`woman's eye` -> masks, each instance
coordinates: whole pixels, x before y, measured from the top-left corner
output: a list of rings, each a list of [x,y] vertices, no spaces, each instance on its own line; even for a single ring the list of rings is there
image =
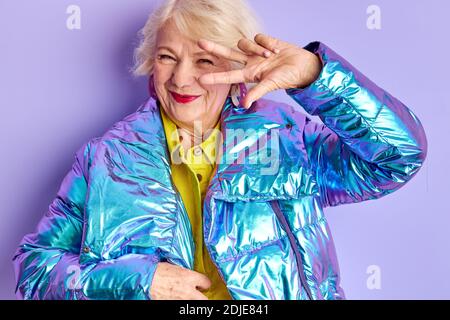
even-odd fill
[[[205,59],[201,59],[197,60],[201,63],[205,63],[208,64],[213,65],[213,62],[211,60]]]
[[[160,55],[159,54],[158,59],[163,60],[169,59],[174,60],[171,56],[165,55]]]

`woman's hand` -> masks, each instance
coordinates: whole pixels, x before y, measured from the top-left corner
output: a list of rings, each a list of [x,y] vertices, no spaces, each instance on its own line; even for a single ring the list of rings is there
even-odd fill
[[[211,285],[211,281],[204,275],[200,273],[175,265],[166,262],[162,262],[158,264],[155,272],[150,290],[150,295],[152,300],[207,300],[209,299],[198,290],[207,290]]]
[[[198,41],[198,45],[204,50],[214,55],[244,64],[244,68],[227,72],[213,73],[206,74],[200,77],[200,82],[206,84],[214,84],[223,83],[228,84],[246,82],[259,83],[248,92],[244,100],[243,106],[248,109],[253,102],[270,92],[278,89],[299,88],[303,88],[309,85],[319,76],[322,66],[320,59],[314,54],[304,49],[264,34],[258,34],[253,41],[249,39],[243,38],[238,42],[238,47],[242,52],[231,48],[225,47],[217,43],[208,40],[202,39]]]

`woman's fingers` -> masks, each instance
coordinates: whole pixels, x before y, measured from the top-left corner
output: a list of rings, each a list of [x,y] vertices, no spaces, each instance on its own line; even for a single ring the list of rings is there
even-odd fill
[[[195,285],[197,290],[206,290],[210,288],[212,284],[211,280],[206,276],[200,273],[197,273],[196,276],[197,276],[195,279]]]
[[[198,42],[199,47],[206,51],[210,53],[227,59],[245,64],[247,63],[247,55],[234,49],[226,47],[214,42],[204,39],[200,39]]]
[[[269,58],[272,54],[272,52],[252,41],[246,38],[242,38],[238,43],[238,48],[247,53],[254,54],[264,57]]]
[[[203,74],[205,75],[200,76],[199,81],[204,84],[211,84],[209,85],[218,84],[230,84],[237,83],[246,82],[246,80],[243,72],[241,68],[237,70],[233,70],[228,72],[222,72]]]
[[[256,101],[262,97],[266,94],[279,88],[277,86],[274,81],[269,79],[264,79],[266,80],[263,80],[257,85],[248,91],[248,92],[244,99],[244,108],[250,108],[253,102]]]
[[[267,49],[272,51],[276,53],[279,53],[280,51],[279,47],[281,46],[281,42],[277,39],[267,35],[260,33],[255,36],[255,42]]]

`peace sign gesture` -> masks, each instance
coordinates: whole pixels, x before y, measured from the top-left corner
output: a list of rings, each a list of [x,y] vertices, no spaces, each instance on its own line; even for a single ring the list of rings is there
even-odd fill
[[[319,75],[322,67],[320,60],[316,55],[306,50],[289,43],[283,41],[263,34],[257,34],[253,41],[243,37],[238,43],[238,47],[241,51],[226,47],[214,42],[202,38],[198,42],[199,47],[210,53],[245,65],[242,69],[225,72],[211,73],[202,75],[199,80],[204,84],[229,84],[245,82],[254,83],[259,83],[249,91],[244,99],[243,106],[248,109],[253,102],[270,92],[278,89],[299,88],[305,87],[312,83]]]

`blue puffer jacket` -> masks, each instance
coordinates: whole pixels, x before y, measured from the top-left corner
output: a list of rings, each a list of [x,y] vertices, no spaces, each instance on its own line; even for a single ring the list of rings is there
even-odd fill
[[[319,78],[305,89],[287,89],[287,93],[310,114],[319,116],[324,124],[314,122],[300,112],[300,107],[260,99],[248,110],[235,108],[228,97],[222,112],[223,153],[211,180],[204,204],[204,239],[211,256],[234,299],[343,299],[345,294],[340,286],[338,265],[331,234],[323,211],[324,207],[379,198],[400,188],[416,174],[426,157],[427,143],[420,121],[405,105],[377,86],[324,44],[315,42],[305,47],[322,58],[323,67]],[[170,160],[158,105],[152,98],[135,112],[116,124],[101,137],[93,139],[78,151],[74,165],[65,178],[56,197],[34,233],[25,236],[14,257],[18,296],[27,299],[150,299],[149,291],[157,263],[164,260],[192,270],[194,246],[189,220],[181,198],[171,179]]]

